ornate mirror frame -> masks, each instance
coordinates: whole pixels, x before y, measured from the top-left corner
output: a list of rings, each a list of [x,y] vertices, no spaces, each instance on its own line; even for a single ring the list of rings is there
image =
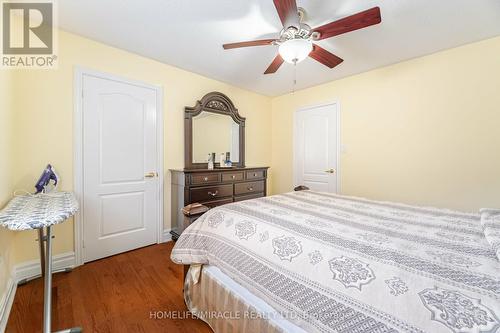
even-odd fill
[[[212,92],[205,95],[202,99],[197,101],[194,107],[185,107],[184,121],[185,143],[185,169],[205,169],[208,167],[208,163],[193,163],[193,118],[204,111],[214,113],[230,116],[239,126],[239,159],[238,163],[233,163],[233,166],[238,167],[245,167],[245,118],[240,116],[232,101],[225,95],[219,92]],[[218,167],[220,163],[216,162],[215,165]]]

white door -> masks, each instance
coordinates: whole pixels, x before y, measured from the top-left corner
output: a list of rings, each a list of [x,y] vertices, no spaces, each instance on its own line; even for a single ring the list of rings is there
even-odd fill
[[[156,243],[157,239],[158,211],[159,206],[156,132],[157,128],[157,93],[154,89],[115,80],[87,75],[83,75],[83,235],[83,258],[86,262]]]
[[[338,190],[338,151],[338,112],[336,103],[312,108],[298,110],[295,115],[294,146],[294,176],[295,186],[304,185],[308,187],[312,190],[319,191],[336,193]]]

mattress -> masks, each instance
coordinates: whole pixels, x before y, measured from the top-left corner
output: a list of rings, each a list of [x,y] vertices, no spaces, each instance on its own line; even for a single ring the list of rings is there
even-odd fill
[[[278,332],[305,333],[305,331],[286,319],[277,311],[264,301],[234,281],[215,266],[205,265],[201,267],[192,267],[186,278],[184,292],[185,300],[189,310],[199,318],[203,320],[211,327],[214,332],[221,333],[241,332],[256,333],[266,332],[271,333]],[[192,278],[194,269],[201,269],[201,272],[194,273],[196,279]]]
[[[485,221],[491,214],[469,213],[391,203],[310,191],[301,191],[229,204],[211,209],[186,229],[176,243],[171,255],[173,261],[180,264],[206,264],[218,267],[224,274],[272,307],[293,324],[308,332],[327,332],[358,333],[362,332],[463,333],[500,333],[500,263],[493,245],[491,232],[488,240],[482,225],[496,227],[496,218]]]

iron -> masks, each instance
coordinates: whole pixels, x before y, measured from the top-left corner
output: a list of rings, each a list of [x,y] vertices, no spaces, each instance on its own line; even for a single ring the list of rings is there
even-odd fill
[[[45,168],[35,186],[36,190],[35,194],[43,193],[47,193],[52,191],[56,189],[58,182],[59,177],[58,176],[51,164],[48,164],[46,168]],[[53,182],[52,186],[49,185],[51,185],[51,181]]]

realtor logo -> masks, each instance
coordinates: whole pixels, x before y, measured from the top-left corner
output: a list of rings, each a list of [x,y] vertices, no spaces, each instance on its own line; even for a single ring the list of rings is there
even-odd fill
[[[1,68],[55,68],[57,57],[55,54],[54,3],[50,1],[26,2],[2,1],[2,55]]]

